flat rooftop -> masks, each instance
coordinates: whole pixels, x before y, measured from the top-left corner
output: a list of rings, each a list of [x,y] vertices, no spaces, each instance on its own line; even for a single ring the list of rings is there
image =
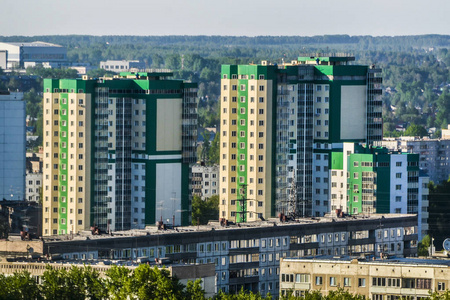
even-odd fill
[[[334,55],[326,56],[328,55],[321,56],[323,55],[315,56],[316,55],[308,56],[304,56],[298,57],[298,61],[315,61],[317,60],[327,62],[344,62],[355,61],[355,57],[350,55],[343,54],[341,55]]]
[[[36,47],[63,47],[63,46],[55,44],[48,43],[39,41],[34,41],[36,42],[4,42],[4,44],[7,44],[15,46]]]
[[[371,259],[352,256],[330,256],[326,255],[324,256],[306,257],[302,257],[284,258],[283,261],[300,262],[313,262],[311,263],[319,262],[323,263],[348,264],[356,261],[360,264],[375,265],[385,265],[408,266],[427,266],[446,267],[450,267],[450,259],[412,258],[402,258],[394,257],[382,259],[377,259],[373,260]]]
[[[112,235],[105,233],[98,235],[92,235],[90,231],[84,231],[73,235],[61,235],[47,236],[43,237],[43,241],[67,241],[86,240],[87,236],[90,240],[97,239],[102,239],[126,237],[131,237],[155,235],[161,235],[176,234],[186,232],[204,232],[232,230],[243,230],[251,228],[266,228],[299,225],[315,224],[322,223],[322,224],[340,222],[355,222],[367,220],[379,220],[384,219],[388,220],[393,218],[410,217],[417,216],[412,214],[378,214],[354,216],[338,217],[334,214],[318,218],[300,218],[284,222],[281,222],[279,218],[271,218],[267,220],[243,223],[233,224],[226,226],[221,226],[218,221],[210,221],[208,225],[190,226],[177,227],[164,230],[158,230],[157,226],[148,226],[144,229],[134,229],[123,231],[116,231],[112,232]]]

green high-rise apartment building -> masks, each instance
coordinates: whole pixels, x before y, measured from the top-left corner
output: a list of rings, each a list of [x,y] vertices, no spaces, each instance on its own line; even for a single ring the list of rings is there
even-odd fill
[[[221,118],[220,197],[220,218],[238,222],[245,222],[274,216],[281,213],[299,216],[320,216],[330,211],[330,193],[329,178],[330,154],[333,149],[342,148],[343,142],[370,143],[382,139],[381,90],[381,70],[372,66],[350,65],[354,57],[343,56],[315,57],[301,57],[289,64],[277,65],[264,61],[258,65],[223,65],[221,76]]]
[[[190,165],[196,161],[197,104],[196,99],[197,84],[168,79],[173,73],[158,71],[138,73],[122,73],[113,78],[44,80],[44,98],[43,102],[44,126],[43,235],[75,233],[95,225],[104,231],[143,228],[160,220],[178,225],[190,224]]]
[[[429,177],[419,170],[419,154],[394,152],[382,147],[366,147],[353,143],[344,143],[342,149],[334,149],[331,154],[330,178],[331,186],[330,191],[331,209],[332,213],[337,210],[352,215],[362,214],[369,215],[377,213],[390,214],[418,214],[418,227],[419,241],[428,231],[428,189]]]

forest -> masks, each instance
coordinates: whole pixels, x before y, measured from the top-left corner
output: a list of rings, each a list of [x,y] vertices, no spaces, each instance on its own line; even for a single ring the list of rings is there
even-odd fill
[[[40,36],[26,37],[22,36],[0,37],[1,42],[16,42],[43,41],[66,46],[69,63],[88,63],[95,67],[99,66],[100,61],[109,60],[139,60],[145,62],[147,68],[165,68],[173,70],[175,78],[188,80],[199,83],[198,97],[199,128],[219,127],[219,121],[220,65],[225,64],[236,64],[257,63],[264,59],[275,63],[293,60],[302,55],[332,55],[336,53],[344,53],[355,56],[357,64],[374,64],[383,69],[383,102],[384,136],[394,136],[414,134],[433,127],[438,129],[431,137],[439,137],[439,128],[446,128],[450,118],[450,97],[448,91],[450,80],[450,35],[431,35],[384,37],[337,35],[329,35],[308,37],[294,36],[259,36],[255,37],[233,36],[96,36],[69,35],[65,36]],[[77,76],[73,69],[46,69],[37,67],[26,69],[27,80],[35,84],[25,84],[24,75],[14,71],[9,74],[0,72],[0,89],[24,90],[27,103],[27,114],[34,118],[39,118],[41,111],[41,94],[42,78],[72,78]],[[98,77],[106,74],[104,70],[94,69],[89,72],[90,77]],[[214,151],[208,150],[209,154],[204,157],[211,162],[215,162]],[[395,130],[399,128],[407,129],[411,124],[417,127],[406,132]],[[39,134],[39,120],[35,124]]]

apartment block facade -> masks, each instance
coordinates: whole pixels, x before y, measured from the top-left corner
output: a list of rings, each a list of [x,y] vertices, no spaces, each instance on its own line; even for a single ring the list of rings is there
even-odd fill
[[[113,236],[97,236],[75,235],[71,240],[65,236],[44,238],[41,250],[50,256],[58,254],[65,260],[72,261],[105,259],[132,262],[141,257],[153,261],[157,258],[163,258],[174,263],[202,264],[215,263],[217,291],[236,293],[242,289],[259,292],[264,296],[268,293],[277,298],[280,285],[280,262],[283,257],[307,257],[323,255],[362,255],[379,257],[382,253],[399,257],[413,256],[417,255],[417,218],[413,215],[392,215],[363,217],[301,219],[296,222],[281,222],[277,219],[229,226],[222,226],[217,223],[206,226],[184,227],[162,231],[157,231],[153,228],[120,232]]]
[[[113,78],[94,80],[87,78],[80,79],[44,80],[44,114],[43,229],[43,235],[74,233],[96,225],[100,230],[109,231],[142,228],[159,220],[177,225],[189,224],[190,196],[190,165],[196,161],[195,143],[197,126],[196,97],[196,84],[168,79],[173,73],[161,72],[123,73]]]
[[[214,195],[217,195],[219,190],[219,168],[217,165],[207,166],[197,164],[197,165],[192,166],[192,194],[201,197],[202,201]]]
[[[0,200],[25,200],[26,195],[25,190],[26,162],[26,142],[25,103],[22,92],[16,92],[0,91]]]
[[[354,57],[301,57],[289,64],[273,65],[265,61],[258,65],[223,65],[221,77],[221,124],[220,185],[220,218],[240,222],[250,221],[274,216],[278,213],[299,216],[321,216],[330,211],[329,194],[329,156],[333,148],[342,148],[343,142],[360,142],[369,144],[382,138],[381,93],[381,70],[371,66],[350,65]]]
[[[360,257],[351,257],[347,256],[337,257],[324,256],[313,258],[291,258],[283,259],[280,264],[280,294],[284,295],[292,293],[296,296],[302,296],[306,291],[319,290],[324,296],[339,289],[343,289],[353,294],[358,294],[368,299],[377,300],[393,300],[405,298],[415,300],[430,298],[429,292],[443,292],[447,290],[450,283],[450,264],[449,260],[435,259],[398,258],[370,260]]]
[[[399,151],[407,153],[415,153],[420,155],[419,167],[429,175],[431,181],[437,184],[443,181],[448,181],[450,174],[450,164],[449,160],[450,154],[450,139],[445,138],[445,134],[442,139],[432,139],[413,137],[386,138],[376,144],[386,147],[391,150],[395,151]]]
[[[419,154],[392,152],[385,148],[366,147],[353,143],[343,143],[343,150],[331,152],[331,187],[330,191],[331,211],[339,210],[351,215],[360,214],[370,215],[376,213],[419,214],[419,237],[422,238],[422,230],[426,235],[428,212],[428,177],[419,170]]]

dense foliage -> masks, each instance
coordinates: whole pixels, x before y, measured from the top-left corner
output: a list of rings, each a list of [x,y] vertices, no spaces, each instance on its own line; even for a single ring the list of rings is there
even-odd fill
[[[105,277],[101,277],[99,272],[89,266],[81,267],[74,266],[67,270],[63,268],[55,268],[48,266],[42,277],[43,282],[39,285],[29,272],[18,272],[11,276],[0,275],[0,300],[7,299],[63,299],[70,300],[89,299],[93,300],[108,299],[179,299],[183,300],[204,299],[204,291],[201,287],[201,281],[189,282],[186,287],[175,278],[171,278],[168,270],[142,264],[133,270],[123,267],[114,266],[106,271]]]
[[[219,195],[214,195],[204,200],[197,196],[194,196],[192,202],[192,225],[203,225],[207,224],[209,220],[218,220],[219,216]]]
[[[143,264],[133,270],[122,267],[114,266],[106,272],[105,276],[101,278],[100,273],[88,266],[82,267],[73,266],[70,270],[52,268],[48,266],[42,277],[43,283],[39,285],[29,272],[17,272],[10,276],[0,275],[0,300],[13,299],[18,300],[39,299],[51,299],[78,300],[87,299],[94,300],[111,299],[115,300],[136,299],[148,300],[152,299],[173,300],[206,300],[205,292],[201,286],[201,280],[196,280],[195,282],[189,281],[185,287],[176,278],[172,278],[167,270]],[[285,295],[280,296],[280,300],[294,300],[298,299],[309,300],[363,300],[364,296],[352,294],[341,288],[335,291],[331,291],[326,295],[322,295],[320,291],[306,291],[304,295],[299,297],[290,292]],[[272,295],[263,296],[242,290],[236,294],[228,294],[220,292],[211,299],[215,300],[273,300]],[[450,299],[450,290],[440,293],[430,291],[430,300]]]
[[[306,37],[294,36],[269,36],[247,37],[219,36],[86,36],[71,35],[67,36],[0,37],[0,41],[9,42],[24,42],[38,40],[67,46],[69,61],[75,63],[89,63],[94,66],[98,66],[100,61],[116,59],[134,59],[143,61],[148,68],[167,68],[173,70],[175,78],[189,80],[199,83],[199,128],[219,126],[220,64],[232,64],[257,63],[264,59],[276,63],[287,62],[295,59],[301,55],[324,55],[344,52],[355,56],[358,64],[375,64],[383,69],[383,100],[384,132],[386,136],[397,136],[401,134],[395,127],[406,128],[413,124],[427,129],[433,127],[444,128],[450,120],[450,97],[448,90],[450,79],[450,35],[434,35],[383,37],[336,35]],[[28,68],[27,75],[36,77],[39,85],[44,77],[54,78],[75,77],[74,70],[58,70],[39,68]],[[0,87],[28,91],[31,87],[21,84],[23,80],[14,72],[11,76],[1,75]],[[29,96],[27,112],[34,118],[38,118],[40,111],[38,98],[40,89],[35,87],[35,97]],[[94,77],[102,76],[106,72],[99,70],[91,70],[90,75]],[[406,134],[415,134],[417,130],[411,130]],[[211,160],[209,153],[203,153]],[[423,130],[418,134],[427,135]]]

